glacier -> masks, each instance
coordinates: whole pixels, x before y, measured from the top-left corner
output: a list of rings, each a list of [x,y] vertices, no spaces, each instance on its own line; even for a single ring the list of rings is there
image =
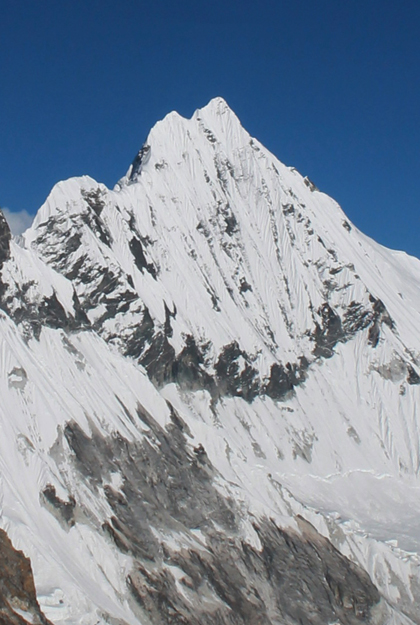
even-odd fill
[[[246,131],[225,101],[217,97],[188,120],[173,112],[155,125],[127,172],[111,190],[86,175],[57,183],[23,237],[13,238],[3,216],[0,222],[0,430],[0,528],[31,561],[37,599],[44,616],[56,625],[259,624],[351,625],[357,623],[408,625],[420,623],[420,419],[417,408],[420,389],[420,260],[378,245],[355,227],[335,202],[294,169],[283,164]],[[40,609],[16,607],[19,623],[40,623]]]

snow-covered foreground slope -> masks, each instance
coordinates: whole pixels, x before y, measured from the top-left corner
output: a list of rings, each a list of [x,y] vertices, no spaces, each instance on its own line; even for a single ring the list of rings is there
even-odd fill
[[[11,239],[6,223],[0,222],[0,385],[0,484],[1,526],[18,548],[31,558],[39,604],[53,624],[285,624],[420,623],[420,425],[417,410],[420,385],[420,260],[385,249],[363,235],[347,219],[337,204],[294,170],[283,165],[244,130],[225,102],[217,98],[187,121],[173,112],[155,126],[127,173],[112,191],[88,177],[70,179],[55,186],[20,245]]]

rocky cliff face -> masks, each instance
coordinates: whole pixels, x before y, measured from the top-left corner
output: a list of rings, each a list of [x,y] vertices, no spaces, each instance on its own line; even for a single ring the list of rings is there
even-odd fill
[[[32,571],[29,559],[25,557],[22,551],[17,551],[13,546],[5,531],[0,529],[0,552],[1,556],[0,577],[0,625],[26,625],[35,623],[39,625],[52,625],[42,613],[37,600]]]
[[[385,249],[360,234],[334,202],[294,170],[283,165],[246,132],[225,102],[217,98],[187,121],[173,112],[155,126],[127,172],[112,191],[88,177],[70,179],[55,186],[20,245],[11,238],[6,223],[0,224],[1,287],[0,308],[1,463],[1,523],[31,558],[38,599],[48,618],[55,623],[286,624],[420,623],[418,505],[420,341],[419,260]]]

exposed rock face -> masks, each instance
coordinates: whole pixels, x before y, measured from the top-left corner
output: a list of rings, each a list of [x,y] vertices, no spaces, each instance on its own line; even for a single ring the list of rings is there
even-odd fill
[[[10,248],[11,232],[6,220],[2,211],[0,209],[0,270],[5,262],[10,258]],[[6,288],[0,275],[0,298],[1,298]]]
[[[172,553],[167,549],[161,567],[151,567],[138,562],[128,581],[133,596],[153,623],[159,625],[163,621],[175,624],[210,625],[214,623],[230,625],[271,625],[275,623],[290,624],[320,625],[337,620],[344,625],[366,624],[376,622],[372,610],[379,601],[379,594],[366,575],[359,569],[355,568],[314,531],[311,539],[304,535],[279,529],[267,519],[255,529],[262,544],[261,552],[237,539],[227,536],[225,532],[215,532],[208,535],[208,547],[205,551],[188,549]],[[204,595],[207,600],[205,604],[201,599]]]
[[[5,531],[0,529],[0,625],[52,625],[42,613],[37,600],[30,560],[20,551],[15,550]]]
[[[10,248],[11,232],[3,213],[0,210],[0,268],[6,260],[8,260],[10,256]]]
[[[158,625],[164,622],[179,625],[267,625],[284,624],[323,625],[334,622],[349,625],[374,623],[380,596],[366,572],[343,556],[303,518],[298,517],[296,529],[280,529],[272,519],[247,519],[245,511],[232,499],[227,498],[216,488],[217,473],[202,446],[194,448],[188,443],[188,429],[172,408],[172,424],[165,430],[139,408],[137,416],[150,429],[142,443],[132,443],[121,437],[106,438],[94,431],[89,438],[75,422],[66,424],[64,436],[73,453],[71,470],[80,473],[87,482],[95,499],[102,487],[113,514],[109,520],[96,519],[96,523],[122,553],[132,556],[133,562],[126,581],[139,618]],[[71,496],[68,504],[59,500],[50,487],[44,494],[68,523],[77,507],[77,497]],[[244,538],[241,528],[245,522],[251,523],[259,547]],[[164,537],[177,536],[186,546],[176,548]],[[56,457],[63,457],[63,441],[58,439],[54,448]],[[118,475],[121,486],[118,490],[109,485],[111,475]],[[61,468],[68,476],[69,467]]]

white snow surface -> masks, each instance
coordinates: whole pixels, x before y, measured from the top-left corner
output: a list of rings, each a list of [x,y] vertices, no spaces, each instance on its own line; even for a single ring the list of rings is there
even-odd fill
[[[74,291],[81,302],[88,297],[94,283],[69,278],[56,259],[62,240],[53,236],[45,243],[43,227],[53,218],[65,238],[77,232],[82,244],[65,260],[70,268],[82,259],[88,268],[110,268],[117,280],[116,295],[132,290],[136,295],[127,310],[103,321],[101,332],[94,329],[72,332],[44,327],[39,337],[29,338],[5,312],[0,315],[0,522],[16,546],[31,558],[40,606],[53,623],[94,625],[107,622],[108,616],[133,625],[140,622],[130,603],[125,582],[131,564],[93,524],[111,513],[105,496],[92,501],[89,491],[49,453],[67,422],[75,420],[88,435],[94,427],[106,436],[118,432],[128,440],[141,440],[148,428],[127,418],[140,404],[163,428],[170,422],[169,400],[191,430],[190,446],[202,444],[219,475],[217,488],[241,502],[251,517],[269,516],[285,527],[295,526],[295,515],[303,515],[344,554],[365,568],[390,606],[388,622],[400,625],[420,622],[413,615],[420,604],[420,385],[408,382],[409,370],[420,373],[420,260],[379,246],[351,224],[336,202],[321,192],[295,170],[284,165],[241,127],[240,121],[220,97],[187,120],[172,112],[154,127],[147,138],[149,158],[131,179],[132,167],[112,191],[86,176],[57,183],[24,236],[24,248],[12,242],[11,257],[3,266],[2,278],[16,294],[28,282],[35,302],[54,293],[68,315],[75,315]],[[179,355],[188,334],[208,348],[206,365],[211,373],[222,348],[236,340],[265,381],[274,363],[297,363],[303,355],[310,362],[305,380],[279,401],[263,394],[249,402],[238,396],[224,396],[214,406],[209,391],[186,389],[173,382],[156,389],[139,363],[121,353],[121,338],[137,324],[146,307],[158,329],[165,325],[165,306],[174,314],[169,342]],[[393,324],[381,323],[377,346],[370,345],[368,326],[334,344],[331,358],[314,355],[313,331],[325,301],[342,319],[353,301],[370,310],[371,296],[382,301]],[[74,495],[92,522],[65,527],[42,504],[40,493],[50,483],[64,502]],[[94,191],[103,203],[100,218],[111,238],[107,244],[80,218],[90,210],[85,197]],[[134,227],[144,243],[144,254],[156,273],[137,267],[129,246]],[[258,536],[244,516],[243,537],[258,549]],[[92,325],[104,316],[103,304],[96,305],[87,314]],[[111,474],[110,485],[117,490],[122,486],[121,475]],[[205,548],[198,530],[189,539]],[[185,539],[161,536],[174,544]],[[179,570],[170,570],[178,585]]]

